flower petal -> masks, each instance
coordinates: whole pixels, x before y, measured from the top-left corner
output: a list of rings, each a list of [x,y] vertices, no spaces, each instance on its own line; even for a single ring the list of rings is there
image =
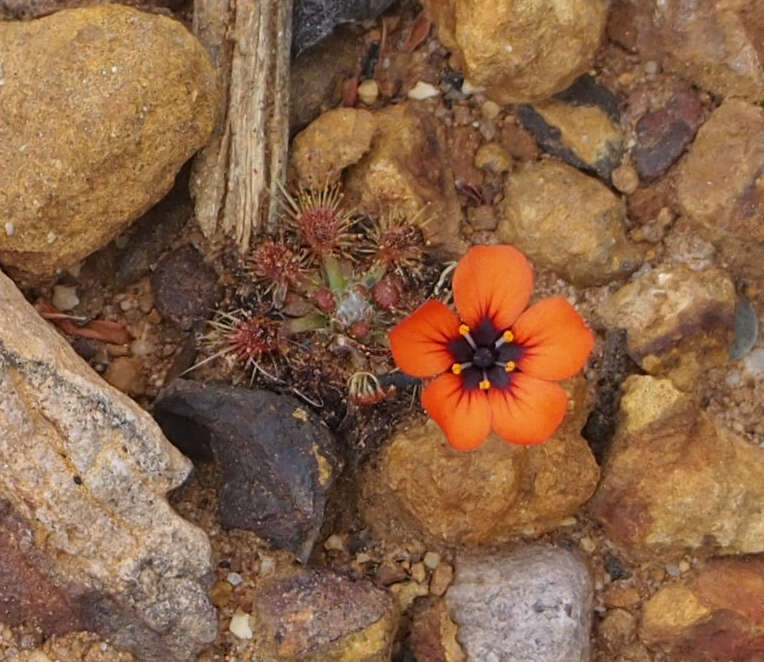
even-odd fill
[[[455,360],[447,348],[448,343],[459,336],[459,322],[456,316],[449,308],[439,301],[428,301],[401,322],[389,332],[389,337],[392,354],[397,365],[404,372],[414,377],[431,377],[448,370]]]
[[[516,343],[524,348],[523,355],[518,361],[518,367],[525,373],[542,379],[555,380],[567,379],[579,372],[587,361],[594,342],[594,337],[582,318],[568,301],[560,297],[553,297],[542,300],[529,308],[518,318],[512,328]]]
[[[552,435],[560,424],[565,414],[567,406],[567,394],[557,383],[539,379],[518,372],[512,374],[511,384],[508,389],[490,388],[487,393],[492,413],[492,429],[507,442],[526,445],[536,444],[544,441]]]
[[[495,246],[476,246],[471,248],[460,261],[455,270],[453,278],[453,290],[455,306],[462,320],[474,330],[487,317],[500,332],[510,327],[527,305],[533,285],[533,272],[525,256],[513,246],[505,245]]]
[[[462,378],[446,372],[426,386],[422,394],[422,405],[443,430],[451,446],[459,450],[470,450],[476,448],[485,440],[491,429],[491,411],[485,391],[464,389]]]

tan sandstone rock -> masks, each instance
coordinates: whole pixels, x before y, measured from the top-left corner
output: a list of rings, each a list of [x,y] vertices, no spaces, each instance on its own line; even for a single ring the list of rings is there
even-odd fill
[[[372,138],[376,128],[373,114],[366,110],[350,108],[337,108],[322,114],[294,138],[290,154],[291,164],[296,173],[299,188],[318,189],[337,182],[341,173],[346,167],[355,163],[370,149]]]
[[[377,217],[387,214],[403,214],[410,219],[417,218],[428,221],[423,230],[427,239],[443,252],[454,257],[461,256],[467,247],[459,234],[462,214],[442,130],[427,113],[419,111],[408,104],[398,104],[373,113],[378,128],[370,152],[346,171],[346,194],[361,212]]]
[[[661,266],[622,287],[604,302],[599,311],[608,327],[627,329],[627,352],[642,368],[651,374],[670,377],[677,387],[687,390],[692,388],[703,371],[728,362],[736,298],[735,286],[729,274],[717,268],[694,271],[685,266]]]
[[[265,662],[389,662],[393,640],[398,624],[397,612],[390,594],[366,580],[353,580],[326,570],[293,570],[258,587],[252,616],[256,658]]]
[[[128,398],[102,381],[24,299],[10,280],[0,273],[0,470],[0,621],[13,625],[25,623],[52,635],[74,630],[94,630],[118,646],[134,652],[143,662],[179,662],[190,659],[217,635],[216,615],[206,596],[207,580],[212,571],[210,545],[204,533],[178,516],[168,504],[165,494],[182,483],[191,469],[190,463],[165,439],[149,415]]]
[[[47,275],[68,266],[100,248],[162,198],[172,185],[178,168],[204,144],[212,131],[216,104],[215,73],[200,42],[178,21],[116,5],[106,5],[62,11],[30,22],[0,22],[0,51],[2,55],[0,98],[0,222],[0,263],[36,274]]]
[[[710,419],[690,397],[677,390],[669,380],[645,376],[632,376],[625,381],[618,426],[612,448],[604,466],[601,483],[591,503],[592,512],[614,541],[637,552],[676,554],[689,548],[707,547],[726,553],[754,553],[764,551],[764,520],[761,516],[761,504],[764,500],[764,450],[742,440]]]
[[[664,587],[645,604],[642,613],[641,637],[648,645],[691,662],[706,660],[758,660],[764,647],[764,554],[742,558],[713,560],[696,575]]]
[[[463,72],[473,85],[486,88],[486,96],[501,104],[535,101],[545,98],[568,87],[576,77],[587,70],[600,43],[606,21],[606,3],[601,0],[538,0],[530,3],[512,0],[424,0],[425,10],[436,24],[440,40],[451,51],[454,67]]]
[[[677,73],[719,96],[740,96],[756,102],[764,98],[764,5],[758,0],[694,0],[691,4],[680,0],[615,0],[612,4],[608,27],[610,37],[631,49],[638,50],[643,59],[659,59],[667,71]]]
[[[625,239],[623,225],[626,213],[623,202],[602,183],[563,163],[551,159],[527,164],[508,177],[505,188],[504,218],[500,221],[497,232],[499,239],[515,245],[526,253],[533,262],[555,271],[574,284],[585,286],[604,283],[627,275],[639,265],[639,251]]]
[[[764,109],[737,99],[727,99],[714,111],[709,120],[701,127],[689,152],[679,164],[676,187],[678,202],[684,214],[700,235],[714,244],[724,260],[739,278],[754,282],[764,282],[764,195]]]
[[[477,546],[503,542],[517,535],[538,533],[552,529],[578,509],[592,495],[600,472],[587,444],[579,435],[587,413],[584,378],[578,378],[565,384],[571,397],[570,414],[554,438],[536,446],[526,447],[508,444],[493,435],[475,451],[467,453],[455,451],[448,445],[442,432],[433,422],[398,432],[374,463],[367,467],[362,480],[363,498],[361,502],[364,517],[380,537],[395,539],[417,538],[433,544]]]

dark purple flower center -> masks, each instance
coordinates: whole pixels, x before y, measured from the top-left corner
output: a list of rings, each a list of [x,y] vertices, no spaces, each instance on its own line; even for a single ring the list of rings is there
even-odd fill
[[[486,390],[493,388],[507,389],[511,383],[512,375],[525,350],[514,341],[511,331],[497,329],[487,317],[471,330],[465,324],[460,327],[460,337],[449,342],[447,347],[454,359],[451,371],[462,377],[465,390],[475,389]]]

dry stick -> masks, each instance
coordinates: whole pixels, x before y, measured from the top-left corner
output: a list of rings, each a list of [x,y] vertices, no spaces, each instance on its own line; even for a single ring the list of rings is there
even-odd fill
[[[252,235],[261,230],[273,231],[277,226],[278,193],[284,182],[289,128],[289,64],[291,36],[292,0],[229,0],[203,0],[194,0],[194,31],[207,48],[217,68],[223,94],[217,128],[210,143],[196,158],[192,180],[196,216],[203,232],[209,239],[224,234],[233,238],[242,252],[248,249]]]

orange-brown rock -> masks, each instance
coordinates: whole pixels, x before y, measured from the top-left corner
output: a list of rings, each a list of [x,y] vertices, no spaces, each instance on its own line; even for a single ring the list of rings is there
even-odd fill
[[[644,60],[658,59],[668,71],[677,73],[721,97],[736,96],[759,102],[764,96],[764,5],[758,0],[695,0],[689,4],[681,0],[615,0],[611,9],[608,25],[608,36],[627,47],[638,51]]]
[[[295,170],[298,187],[316,190],[337,182],[342,172],[346,167],[359,161],[370,148],[375,129],[375,122],[372,113],[365,110],[352,108],[337,108],[322,114],[294,138],[290,155],[290,164]]]
[[[438,600],[421,611],[416,613],[412,621],[409,645],[418,662],[465,662],[466,656],[456,638],[458,629],[456,625],[451,619],[444,601]]]
[[[375,462],[366,468],[362,481],[364,517],[379,536],[392,539],[417,538],[434,545],[458,545],[475,546],[499,543],[515,536],[550,530],[577,510],[592,495],[600,472],[586,442],[579,435],[587,413],[586,388],[582,377],[565,384],[572,397],[571,413],[553,438],[536,446],[526,447],[508,444],[493,435],[475,451],[466,453],[453,450],[438,427],[432,421],[397,433]]]
[[[408,104],[398,104],[373,113],[378,128],[371,150],[356,164],[347,169],[345,185],[349,200],[357,205],[359,211],[378,217],[385,214],[402,214],[409,218],[430,219],[423,229],[427,239],[448,255],[460,256],[467,247],[459,233],[463,215],[455,188],[443,131],[429,115]]]
[[[600,0],[577,0],[520,2],[516,0],[424,0],[425,10],[437,26],[439,40],[452,52],[453,66],[463,72],[472,84],[486,88],[486,96],[501,104],[535,101],[548,97],[566,88],[589,67],[604,31],[606,16],[606,3]]]
[[[627,329],[627,352],[645,371],[658,376],[668,376],[679,388],[687,390],[692,388],[703,371],[727,363],[736,299],[735,287],[730,275],[717,267],[697,271],[682,265],[657,267],[618,290],[601,305],[599,312],[608,327]]]
[[[623,225],[626,215],[624,203],[601,182],[568,165],[550,159],[526,164],[507,177],[505,189],[504,217],[500,220],[497,233],[500,240],[515,245],[526,253],[533,262],[555,271],[571,282],[584,286],[604,283],[626,275],[639,266],[639,251],[626,240]]]
[[[638,553],[673,554],[692,548],[718,549],[724,553],[754,553],[764,551],[764,520],[761,516],[761,504],[764,500],[764,450],[741,439],[715,422],[687,395],[677,390],[669,380],[645,376],[632,376],[625,380],[618,425],[612,448],[603,468],[602,481],[591,503],[591,510],[614,541]]]
[[[215,72],[203,47],[182,24],[164,16],[144,13],[115,4],[63,11],[29,22],[0,22],[2,112],[0,116],[0,212],[0,262],[34,274],[46,275],[68,266],[103,246],[168,192],[181,165],[207,141],[213,127],[217,97]]]
[[[696,575],[665,587],[652,597],[643,607],[640,637],[651,647],[690,662],[714,660],[719,662],[760,660],[764,654],[764,554],[742,558],[713,560]]]

